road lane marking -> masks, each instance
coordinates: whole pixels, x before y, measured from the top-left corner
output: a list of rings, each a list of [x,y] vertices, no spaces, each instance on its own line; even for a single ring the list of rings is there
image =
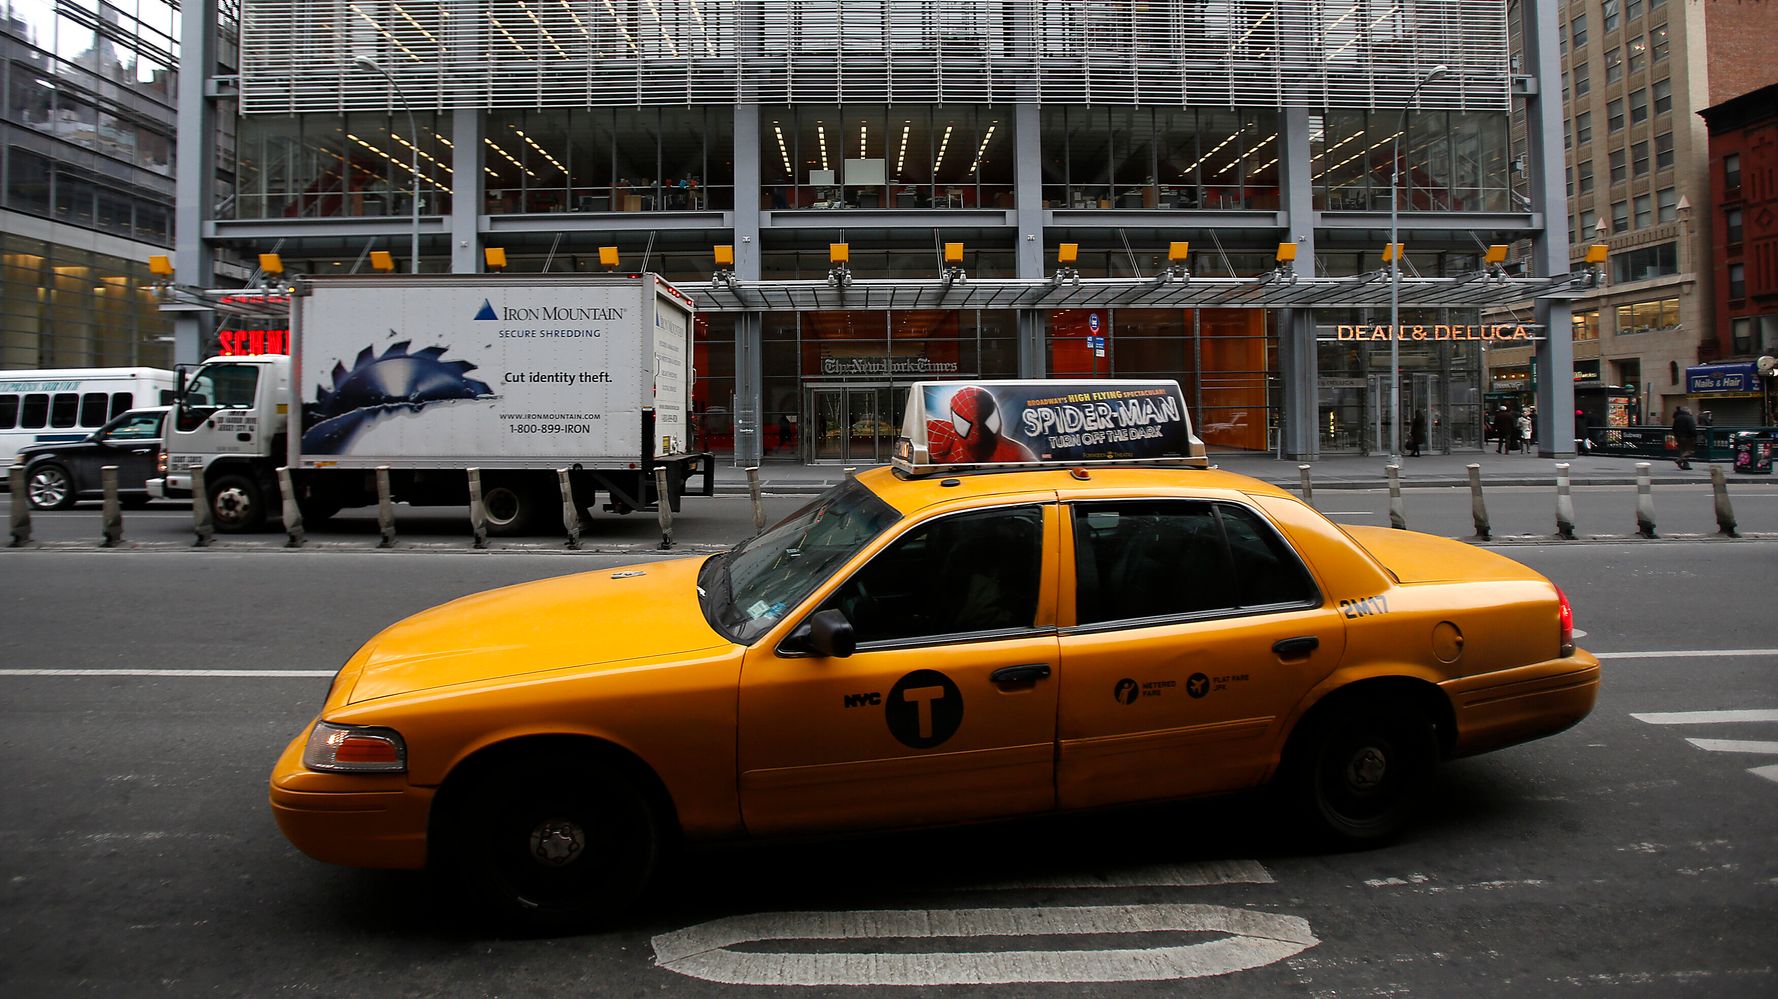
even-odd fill
[[[1602,660],[1615,659],[1651,659],[1674,658],[1729,657],[1747,657],[1778,656],[1778,647],[1764,649],[1728,649],[1674,650],[1622,652],[1600,652],[1589,650],[1595,657]]]
[[[731,985],[824,986],[910,986],[1157,981],[1216,976],[1263,966],[1295,955],[1320,943],[1302,917],[1198,904],[1149,904],[1089,907],[772,913],[727,917],[652,938],[658,966],[689,977]],[[1159,932],[1204,932],[1225,934],[1217,939],[1187,945],[1096,950],[1029,950],[923,953],[843,953],[732,951],[730,945],[760,942],[807,940],[885,941],[918,939],[1143,934]]]
[[[1778,754],[1778,741],[1740,740],[1723,740],[1688,738],[1687,741],[1698,748],[1715,752]]]
[[[0,676],[26,677],[31,676],[116,677],[228,677],[284,679],[289,678],[331,678],[337,674],[338,670],[256,670],[234,669],[130,669],[126,668],[52,669],[7,668],[0,670]]]
[[[1101,874],[1064,874],[1026,879],[986,882],[959,886],[954,890],[1009,890],[1129,887],[1197,887],[1232,884],[1272,884],[1277,883],[1263,864],[1249,860],[1226,860],[1138,867]]]
[[[1729,710],[1641,713],[1632,713],[1631,717],[1649,724],[1664,725],[1727,723],[1778,722],[1778,709],[1752,709],[1748,710]]]
[[[1778,765],[1769,765],[1756,768],[1750,768],[1749,772],[1756,775],[1771,781],[1778,783]]]

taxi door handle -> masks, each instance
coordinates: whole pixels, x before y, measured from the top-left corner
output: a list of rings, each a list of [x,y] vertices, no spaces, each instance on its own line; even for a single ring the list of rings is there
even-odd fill
[[[1272,651],[1282,658],[1305,656],[1319,647],[1319,639],[1315,636],[1301,636],[1277,641],[1272,646]]]
[[[1051,667],[1047,662],[1003,667],[995,670],[990,675],[990,681],[998,685],[1008,685],[1022,683],[1029,683],[1048,678],[1051,674]]]

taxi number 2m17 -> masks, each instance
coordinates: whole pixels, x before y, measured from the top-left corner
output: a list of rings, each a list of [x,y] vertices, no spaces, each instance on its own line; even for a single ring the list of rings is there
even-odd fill
[[[1346,619],[1352,619],[1389,613],[1386,598],[1381,595],[1371,597],[1354,599],[1341,599],[1338,603],[1340,611]]]

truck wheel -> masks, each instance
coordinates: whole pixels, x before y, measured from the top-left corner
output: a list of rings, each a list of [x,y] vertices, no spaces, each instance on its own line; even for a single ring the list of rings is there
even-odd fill
[[[544,761],[527,759],[518,770],[504,769],[486,774],[465,792],[448,814],[455,827],[442,831],[441,860],[483,909],[500,921],[533,931],[556,932],[610,922],[628,911],[649,884],[661,854],[662,824],[654,806],[640,789],[613,770],[590,761]]]
[[[525,532],[536,510],[536,503],[531,493],[505,482],[496,482],[484,487],[483,498],[487,533],[492,536],[505,537],[521,535]]]
[[[260,488],[252,478],[238,474],[229,474],[221,477],[209,487],[212,520],[217,531],[225,533],[238,533],[256,530],[264,523],[266,514]]]
[[[45,462],[33,468],[29,473],[26,491],[31,507],[42,510],[55,510],[66,509],[74,504],[76,495],[70,474],[64,466],[51,462]]]
[[[1378,844],[1398,834],[1413,816],[1437,762],[1438,748],[1435,727],[1410,704],[1388,700],[1349,703],[1311,720],[1287,765],[1284,789],[1300,818],[1323,840],[1337,846],[1356,847]]]

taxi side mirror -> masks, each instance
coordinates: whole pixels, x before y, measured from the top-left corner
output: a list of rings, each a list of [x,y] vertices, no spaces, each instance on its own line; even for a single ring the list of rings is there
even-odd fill
[[[793,633],[791,638],[817,655],[826,658],[847,658],[857,649],[854,628],[843,612],[837,609],[828,609],[817,612]]]

